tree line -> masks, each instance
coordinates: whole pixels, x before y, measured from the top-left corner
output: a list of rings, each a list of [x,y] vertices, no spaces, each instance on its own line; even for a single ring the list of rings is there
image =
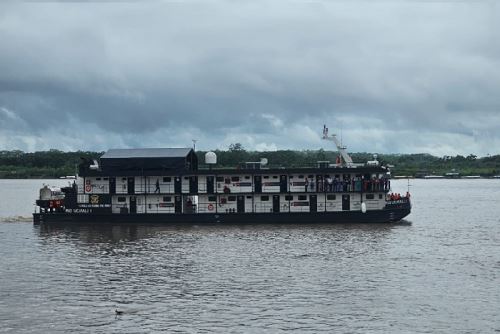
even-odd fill
[[[472,175],[491,176],[500,174],[500,155],[484,157],[479,158],[475,155],[461,156],[462,155],[437,157],[429,154],[378,154],[378,160],[385,165],[391,165],[392,175],[398,175],[415,176],[421,174],[429,174],[440,175],[454,171],[464,175]],[[91,159],[98,159],[104,152],[81,151],[71,152],[66,152],[55,150],[32,152],[14,151],[0,151],[0,178],[57,178],[63,176],[74,175],[82,158]],[[266,151],[262,152],[245,150],[241,143],[230,144],[228,150],[213,150],[217,155],[217,167],[235,167],[244,162],[256,162],[264,158],[268,159],[268,167],[314,167],[318,161],[329,161],[334,164],[338,156],[338,152],[322,150],[288,150]],[[354,162],[365,162],[374,158],[372,153],[351,153]],[[200,166],[203,166],[205,151],[196,151]]]

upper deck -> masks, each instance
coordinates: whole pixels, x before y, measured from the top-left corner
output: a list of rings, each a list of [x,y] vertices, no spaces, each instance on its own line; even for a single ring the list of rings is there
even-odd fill
[[[388,169],[377,164],[368,165],[356,164],[343,165],[337,164],[333,165],[326,162],[318,162],[316,167],[269,167],[259,163],[246,163],[237,168],[214,168],[213,164],[200,167],[193,149],[131,149],[129,150],[111,150],[102,156],[99,162],[85,162],[80,165],[79,193],[97,194],[196,194],[233,193],[268,193],[309,192],[351,192],[388,191],[390,187],[387,177]]]

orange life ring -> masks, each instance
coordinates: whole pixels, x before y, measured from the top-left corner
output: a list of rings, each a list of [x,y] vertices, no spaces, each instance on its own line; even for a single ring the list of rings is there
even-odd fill
[[[85,187],[85,191],[87,192],[91,192],[92,188],[91,185],[87,184]]]
[[[211,211],[213,211],[214,207],[212,204],[209,204],[208,206],[208,210]]]

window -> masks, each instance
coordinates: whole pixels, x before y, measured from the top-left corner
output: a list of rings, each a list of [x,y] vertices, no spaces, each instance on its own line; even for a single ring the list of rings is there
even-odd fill
[[[285,195],[285,200],[288,201],[292,201],[293,200],[293,196],[291,195]]]
[[[381,194],[379,194],[379,199],[382,199],[383,197],[383,195]]]
[[[225,184],[230,184],[231,182],[230,178],[225,178],[224,181]]]
[[[233,202],[236,201],[236,196],[228,196],[228,200],[229,202]]]
[[[278,177],[279,176],[275,175],[274,174],[273,179],[277,179]]]
[[[299,179],[303,179],[304,177],[304,175],[299,175],[298,177]]]
[[[184,177],[184,180],[189,180],[189,177],[185,176],[187,177]]]
[[[223,182],[224,181],[224,177],[220,176],[217,176],[216,179],[217,182]]]
[[[252,196],[246,196],[247,199],[252,199]]]
[[[266,175],[262,177],[265,179],[269,179],[269,177],[270,176]]]
[[[234,182],[239,182],[239,177],[237,176],[233,176],[232,178],[231,176],[231,181]]]
[[[329,194],[328,196],[327,194],[327,200],[336,200],[336,195]]]
[[[123,181],[127,181],[127,178],[123,177],[122,180]]]
[[[108,180],[110,180],[106,177],[102,179],[106,181]]]
[[[163,177],[163,182],[166,183],[171,182],[171,177]]]
[[[304,201],[302,200],[307,200],[307,196],[305,195],[300,195],[298,196],[298,200]]]
[[[169,196],[164,196],[163,198],[163,202],[171,202],[171,197]]]
[[[245,176],[244,178],[248,180],[249,178],[250,180],[250,176]]]
[[[293,175],[290,175],[289,178],[292,179],[293,179]]]
[[[312,175],[308,175],[308,179],[309,178],[311,179],[315,177]]]
[[[95,179],[97,180],[95,181],[100,181],[102,179],[99,177]]]
[[[366,194],[366,197],[364,197],[368,200],[369,199],[374,199],[374,194]]]
[[[212,202],[216,202],[216,196],[209,196],[208,199],[208,201]]]
[[[119,202],[126,202],[126,197],[118,197],[117,200]]]
[[[261,201],[269,201],[269,196],[261,196]]]

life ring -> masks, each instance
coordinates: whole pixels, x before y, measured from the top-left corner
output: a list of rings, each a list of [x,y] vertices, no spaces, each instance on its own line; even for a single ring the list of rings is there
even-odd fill
[[[85,187],[85,191],[87,192],[91,192],[92,190],[92,188],[90,184],[87,184]]]
[[[211,211],[213,211],[214,207],[212,204],[209,204],[208,206],[208,210]]]

